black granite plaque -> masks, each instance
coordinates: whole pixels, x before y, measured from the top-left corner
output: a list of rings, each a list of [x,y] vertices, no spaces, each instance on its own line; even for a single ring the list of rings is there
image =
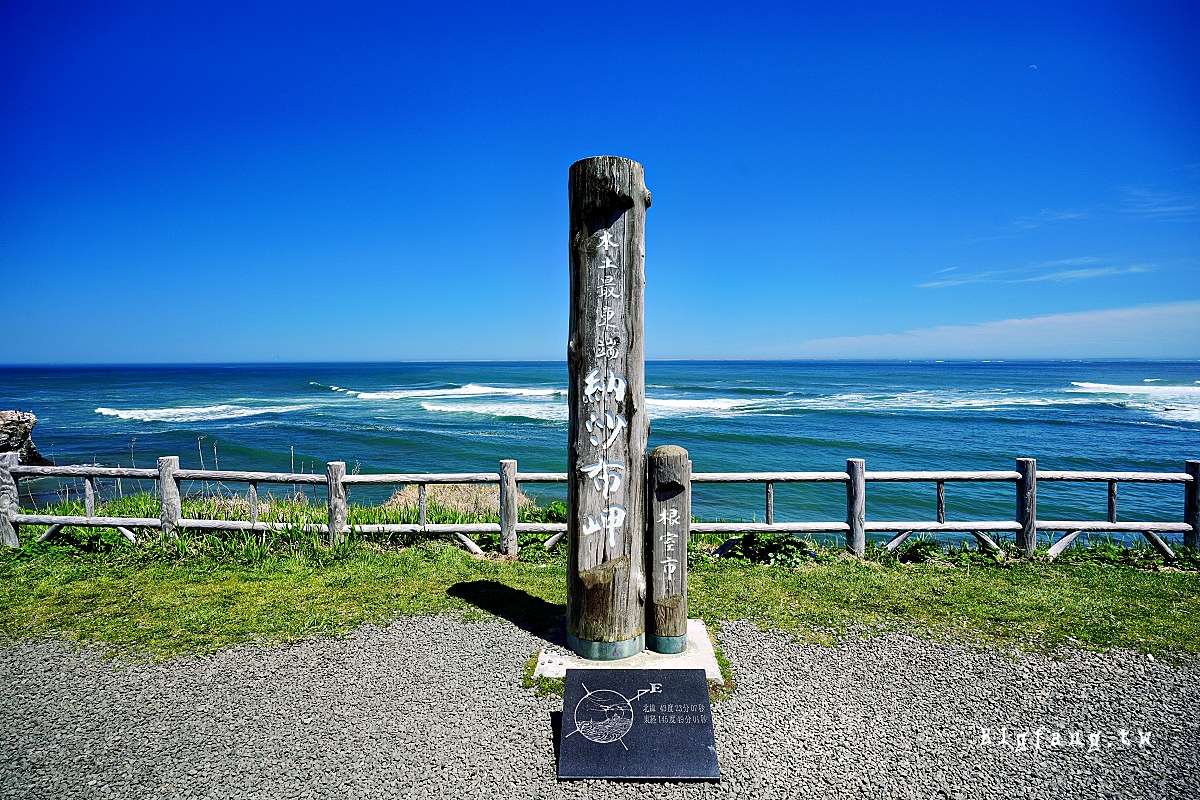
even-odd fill
[[[568,669],[566,673],[558,768],[559,779],[653,779],[666,780],[699,779],[716,780],[720,777],[706,677],[703,669]]]

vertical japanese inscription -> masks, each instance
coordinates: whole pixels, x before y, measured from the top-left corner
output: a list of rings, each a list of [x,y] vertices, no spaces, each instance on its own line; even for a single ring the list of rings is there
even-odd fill
[[[647,578],[650,585],[647,621],[647,648],[662,653],[680,653],[687,649],[687,547],[691,516],[690,500],[691,466],[687,451],[678,446],[664,445],[655,449],[648,457],[648,490],[652,517],[648,521]]]
[[[570,421],[568,452],[570,521],[569,526],[568,630],[575,651],[590,658],[619,658],[640,647],[644,631],[645,576],[643,571],[645,446],[648,427],[644,405],[643,295],[644,291],[644,215],[650,197],[644,186],[642,166],[613,156],[578,161],[570,170],[571,229],[570,234],[571,317],[568,347]]]

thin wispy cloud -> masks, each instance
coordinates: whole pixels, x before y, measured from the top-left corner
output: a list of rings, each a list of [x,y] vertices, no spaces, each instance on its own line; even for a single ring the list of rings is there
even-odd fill
[[[971,325],[942,326],[891,333],[812,339],[787,348],[788,357],[812,358],[1016,359],[1021,358],[1168,358],[1191,359],[1200,357],[1200,299],[1182,302],[989,321]]]
[[[1022,231],[1035,229],[1058,223],[1088,218],[1091,212],[1075,209],[1058,210],[1044,209],[1035,214],[1019,217],[1010,224],[1014,230]]]
[[[1105,265],[1102,259],[1094,257],[1079,257],[1035,263],[1024,267],[1001,270],[991,270],[971,273],[959,272],[957,268],[942,269],[934,273],[935,279],[918,285],[918,288],[934,289],[974,284],[1013,284],[1037,282],[1066,282],[1148,272],[1154,269],[1153,265],[1144,264],[1122,265]]]
[[[1163,219],[1181,219],[1193,217],[1200,211],[1200,201],[1193,197],[1167,194],[1139,188],[1130,188],[1121,209],[1125,212],[1136,216]]]
[[[1089,219],[1094,215],[1091,210],[1081,209],[1044,209],[1036,213],[1022,216],[1006,224],[998,225],[993,234],[967,238],[955,242],[961,245],[969,245],[1012,238],[1031,231],[1073,221]]]
[[[1152,268],[1146,265],[1131,265],[1123,267],[1112,266],[1108,267],[1068,269],[1037,275],[1011,281],[1013,283],[1041,282],[1046,281],[1063,282],[1121,275],[1143,273],[1152,271]]]

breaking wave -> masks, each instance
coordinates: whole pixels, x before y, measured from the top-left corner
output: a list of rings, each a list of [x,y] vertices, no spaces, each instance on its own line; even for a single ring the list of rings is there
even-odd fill
[[[556,422],[569,420],[569,412],[566,403],[508,402],[478,402],[442,403],[425,401],[420,404],[421,408],[431,413],[464,413],[495,417],[518,417]]]
[[[1129,385],[1080,382],[1072,382],[1069,392],[1092,397],[1091,402],[1103,402],[1125,408],[1147,412],[1160,419],[1176,422],[1200,422],[1200,381],[1190,385],[1164,385],[1156,379],[1153,384]]]
[[[95,409],[95,413],[127,420],[147,422],[189,423],[243,418],[267,414],[281,414],[311,409],[310,405],[264,406],[255,407],[223,404],[214,406],[144,409],[116,409],[104,407]]]
[[[567,390],[551,388],[517,387],[501,387],[473,384],[444,388],[422,389],[400,389],[376,391],[362,391],[334,386],[327,386],[314,382],[309,384],[365,400],[381,401],[428,398],[450,398],[484,396],[551,397],[567,397]]]

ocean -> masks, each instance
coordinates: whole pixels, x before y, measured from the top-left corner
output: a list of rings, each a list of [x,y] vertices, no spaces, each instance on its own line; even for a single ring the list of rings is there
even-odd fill
[[[847,457],[864,458],[870,470],[1011,470],[1017,457],[1036,457],[1040,469],[1182,471],[1186,459],[1200,458],[1200,362],[1070,361],[1040,362],[870,362],[679,361],[646,363],[647,404],[651,422],[650,446],[675,443],[688,449],[696,471],[844,470]],[[566,471],[566,363],[428,363],[31,367],[0,367],[0,407],[33,411],[39,419],[33,438],[42,453],[57,463],[154,467],[158,456],[178,455],[185,467],[323,472],[327,461],[344,460],[351,472],[449,472],[496,470],[499,459],[516,458],[522,471]],[[845,519],[845,496],[841,485],[777,485],[775,520]],[[693,513],[705,520],[763,520],[763,487],[697,486]],[[872,485],[868,489],[868,519],[934,519],[935,488],[931,485]],[[947,485],[947,519],[1012,519],[1014,504],[1012,485]],[[1043,518],[1105,518],[1106,485],[1041,484],[1038,515]],[[1183,487],[1122,484],[1119,501],[1121,519],[1181,521]],[[45,503],[55,489],[48,481],[22,481],[24,505]],[[565,497],[565,485],[525,487],[541,501]],[[373,502],[388,492],[382,488],[354,487],[351,502]]]

